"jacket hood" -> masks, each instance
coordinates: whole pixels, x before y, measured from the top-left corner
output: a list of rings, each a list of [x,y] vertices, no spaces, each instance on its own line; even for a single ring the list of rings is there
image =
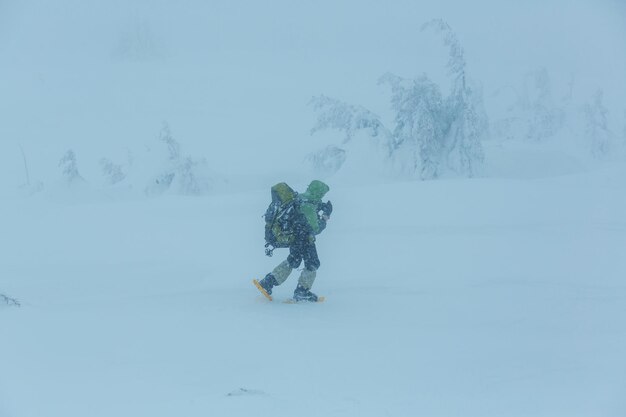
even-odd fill
[[[320,201],[324,196],[330,189],[328,185],[321,181],[317,180],[313,180],[309,185],[305,193],[304,192],[304,197],[312,201]]]

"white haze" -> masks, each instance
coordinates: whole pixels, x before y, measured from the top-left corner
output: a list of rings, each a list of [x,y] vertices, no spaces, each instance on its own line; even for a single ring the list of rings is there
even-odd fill
[[[100,182],[99,158],[124,159],[127,153],[139,154],[157,138],[163,122],[167,120],[175,137],[188,153],[206,157],[210,168],[229,179],[235,176],[298,172],[307,153],[320,148],[326,139],[309,135],[314,115],[307,103],[312,96],[324,94],[365,106],[382,115],[389,116],[389,94],[384,86],[377,86],[377,79],[387,71],[409,78],[425,73],[446,88],[446,48],[438,37],[420,30],[423,22],[443,17],[457,34],[465,52],[470,77],[482,85],[488,114],[493,122],[503,109],[492,96],[498,88],[520,85],[524,73],[546,67],[555,97],[563,96],[572,80],[578,102],[588,101],[599,87],[603,90],[612,129],[620,134],[624,125],[626,81],[624,6],[611,1],[534,1],[422,2],[406,1],[380,2],[231,2],[159,2],[5,1],[0,5],[0,106],[1,186],[11,190],[24,182],[24,167],[18,143],[24,148],[32,175],[45,183],[56,180],[58,161],[68,148],[76,151],[79,168],[89,182]]]
[[[0,0],[0,417],[299,416],[623,417],[626,413],[626,256],[626,4],[614,0],[476,1],[172,1]],[[480,85],[492,133],[476,148],[486,156],[484,170],[471,179],[450,175],[427,181],[386,168],[363,128],[346,144],[340,131],[309,132],[319,121],[310,100],[316,96],[379,116],[388,132],[394,127],[389,87],[377,83],[386,72],[410,79],[426,73],[445,97],[453,88],[446,66],[450,55],[440,32],[421,29],[424,23],[440,18],[447,22],[463,47],[468,78]],[[270,185],[285,180],[300,192],[314,176],[328,182],[334,210],[327,228],[316,240],[321,263],[313,291],[328,298],[323,304],[284,304],[295,288],[298,271],[267,300],[251,285],[284,259],[287,250],[277,249],[273,258],[264,257],[263,214],[270,200]],[[530,111],[510,107],[529,73],[550,81],[551,98]],[[336,173],[311,170],[309,156],[332,143],[337,157],[328,166],[346,161]],[[586,116],[601,114],[608,109],[608,126],[592,126],[612,143],[591,144]],[[501,121],[521,116],[508,132]],[[539,121],[539,139],[525,134]]]

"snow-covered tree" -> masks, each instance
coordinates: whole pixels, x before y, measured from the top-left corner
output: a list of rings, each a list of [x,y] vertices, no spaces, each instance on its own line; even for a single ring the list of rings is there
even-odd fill
[[[69,184],[74,183],[78,181],[84,181],[83,177],[80,174],[77,167],[76,156],[73,150],[68,150],[60,160],[58,165],[61,169],[64,180]]]
[[[199,195],[204,194],[209,191],[211,183],[206,172],[208,165],[206,159],[202,158],[194,158],[187,156],[178,160],[177,167],[176,177],[178,181],[178,188],[180,193],[188,195]]]
[[[450,122],[447,132],[444,149],[444,154],[446,158],[446,167],[460,174],[472,177],[478,173],[484,161],[484,153],[481,142],[489,135],[489,122],[483,104],[481,90],[474,89],[465,82],[461,88],[456,88],[446,101],[444,112]]]
[[[102,158],[100,161],[100,166],[107,183],[110,185],[116,184],[122,181],[126,178],[126,174],[124,172],[121,164],[117,164],[106,158]]]
[[[464,56],[464,51],[456,35],[445,21],[438,19],[424,24],[421,30],[432,29],[443,35],[444,43],[449,49],[448,72],[452,80],[452,91],[445,101],[442,118],[445,124],[446,136],[444,141],[443,152],[446,159],[446,167],[460,174],[473,177],[484,161],[484,154],[481,141],[489,135],[489,122],[484,108],[481,89],[471,84],[466,74],[466,62]]]
[[[381,136],[385,139],[390,137],[390,133],[384,126],[380,119],[380,117],[362,106],[356,106],[323,95],[318,97],[313,97],[309,103],[317,113],[318,117],[315,125],[311,130],[311,134],[326,129],[335,129],[341,131],[345,134],[343,143],[347,143],[352,140],[357,131],[365,130],[372,137],[377,137]]]
[[[312,165],[315,171],[321,176],[331,175],[338,171],[344,163],[346,159],[346,152],[344,149],[331,145],[319,151],[313,153],[308,156],[307,159]]]
[[[188,195],[197,195],[207,193],[211,187],[211,182],[207,161],[203,158],[196,158],[182,154],[180,145],[173,136],[168,124],[165,122],[159,135],[159,141],[166,145],[166,156],[165,167],[162,172],[156,176],[146,190],[147,194],[159,194],[169,189],[173,192]]]
[[[449,48],[449,57],[447,65],[448,73],[451,77],[456,89],[458,84],[460,87],[464,87],[466,74],[466,62],[464,56],[464,51],[456,35],[449,25],[443,19],[434,19],[423,24],[421,30],[433,30],[443,36],[444,45]]]
[[[380,83],[387,83],[391,86],[392,94],[392,107],[396,114],[394,122],[393,138],[391,155],[397,159],[403,168],[407,168],[412,173],[418,173],[422,179],[437,178],[440,173],[443,156],[444,138],[446,129],[445,122],[441,116],[444,108],[443,99],[439,88],[424,75],[416,80],[406,80],[388,73],[380,79]]]
[[[177,161],[180,157],[180,144],[174,139],[172,134],[168,123],[164,122],[161,130],[159,134],[159,140],[167,146],[168,156],[169,161]]]
[[[610,152],[614,144],[614,136],[608,127],[607,117],[608,111],[603,102],[603,90],[597,90],[591,102],[585,104],[583,109],[586,123],[585,136],[590,146],[591,152],[594,157],[599,158],[607,156]]]
[[[572,78],[568,83],[566,92],[560,103],[553,96],[551,79],[548,72],[544,67],[525,73],[520,90],[511,86],[497,90],[496,95],[500,95],[504,92],[513,92],[513,96],[507,104],[504,116],[494,123],[494,132],[499,139],[510,139],[541,142],[553,137],[562,129],[565,123],[566,108],[571,105],[574,83]]]
[[[391,103],[395,116],[393,130],[388,129],[377,115],[363,107],[350,105],[324,96],[312,100],[314,108],[318,113],[318,120],[311,133],[330,128],[345,132],[344,144],[349,142],[357,131],[363,130],[371,137],[381,138],[388,157],[395,162],[404,170],[423,179],[437,178],[449,172],[470,177],[476,175],[484,160],[481,140],[488,135],[488,121],[482,101],[480,89],[471,86],[467,79],[464,52],[455,34],[443,20],[434,20],[424,25],[422,30],[431,29],[443,34],[444,44],[449,48],[448,73],[451,79],[451,92],[448,97],[444,97],[439,86],[424,75],[414,80],[407,80],[391,74],[384,75],[378,82],[391,86]]]
[[[554,103],[551,88],[551,82],[548,72],[545,68],[541,68],[526,75],[524,82],[524,95],[522,98],[522,108],[527,112],[528,122],[526,134],[527,139],[535,141],[541,141],[555,135],[562,128],[564,121],[564,111]]]
[[[474,91],[463,82],[463,76],[457,78],[458,82],[449,97],[444,99],[438,86],[425,76],[412,80],[405,80],[392,75],[386,75],[380,80],[391,85],[392,93],[392,107],[396,114],[393,135],[393,154],[398,158],[404,159],[404,165],[424,179],[439,178],[446,170],[470,177],[475,175],[484,159],[481,140],[487,133],[488,125],[480,97],[476,98]]]
[[[162,45],[159,41],[148,21],[144,20],[137,20],[130,25],[128,30],[123,31],[119,37],[113,53],[113,57],[119,60],[130,61],[150,61],[161,58],[164,54]]]

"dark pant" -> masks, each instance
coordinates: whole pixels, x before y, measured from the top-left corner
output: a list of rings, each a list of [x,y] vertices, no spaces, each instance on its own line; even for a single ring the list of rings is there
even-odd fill
[[[320,263],[316,249],[315,243],[309,241],[308,237],[305,239],[298,239],[290,248],[290,253],[287,259],[291,268],[295,269],[298,268],[303,259],[306,270],[315,271],[320,267]]]

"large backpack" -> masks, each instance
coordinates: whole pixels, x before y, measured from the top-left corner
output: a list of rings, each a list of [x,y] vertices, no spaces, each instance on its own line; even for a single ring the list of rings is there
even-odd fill
[[[294,225],[298,212],[297,208],[298,203],[297,192],[284,182],[274,185],[271,189],[271,196],[272,200],[265,213],[265,227],[266,253],[271,256],[273,248],[283,248],[288,247],[295,241],[295,234]]]

